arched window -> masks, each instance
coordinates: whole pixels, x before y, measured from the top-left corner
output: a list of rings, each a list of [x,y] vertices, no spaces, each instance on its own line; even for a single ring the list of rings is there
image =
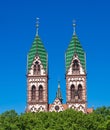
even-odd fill
[[[34,75],[37,73],[36,66],[35,64],[34,66],[34,70],[33,68]]]
[[[36,98],[36,87],[33,85],[31,89],[31,100],[35,100]]]
[[[40,66],[38,61],[36,61],[34,66],[33,69],[34,75],[41,73],[40,72]]]
[[[74,60],[73,63],[72,67],[72,71],[78,71],[79,69],[79,65],[78,60]]]
[[[39,100],[43,100],[43,88],[41,84],[39,87]]]
[[[82,97],[82,85],[80,83],[78,86],[78,99],[80,99],[81,101]]]
[[[75,86],[72,84],[70,89],[71,93],[70,91],[71,95],[71,100],[73,100],[75,96]]]

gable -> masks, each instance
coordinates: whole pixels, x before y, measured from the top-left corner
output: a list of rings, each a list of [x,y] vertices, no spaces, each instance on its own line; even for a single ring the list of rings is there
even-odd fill
[[[37,75],[45,75],[46,73],[46,72],[43,66],[39,56],[36,56],[33,61],[29,71],[28,72],[28,76],[31,76],[32,75],[33,77],[34,73],[34,69],[33,71],[35,63],[38,62],[40,66],[40,73]]]
[[[63,105],[62,105],[60,100],[57,98],[56,98],[53,104],[50,105],[49,111],[52,112],[52,111],[59,112],[64,110],[64,109]]]
[[[66,73],[67,74],[69,75],[76,74],[74,75],[79,74],[85,74],[85,70],[84,70],[82,65],[79,59],[78,55],[74,55],[71,62],[69,67]],[[78,61],[79,69],[79,73],[73,73],[73,64],[75,60]]]

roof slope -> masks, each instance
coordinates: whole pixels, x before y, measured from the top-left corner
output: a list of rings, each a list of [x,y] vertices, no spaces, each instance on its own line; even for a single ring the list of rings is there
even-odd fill
[[[33,43],[31,48],[28,54],[28,71],[29,71],[32,65],[34,59],[36,55],[38,55],[42,63],[43,67],[45,70],[46,72],[47,70],[47,53],[41,40],[39,36],[36,36]]]
[[[72,36],[72,40],[71,40],[66,52],[65,56],[66,64],[66,70],[67,72],[72,61],[73,56],[76,54],[77,54],[82,66],[84,70],[86,70],[85,63],[85,53],[79,41],[77,36],[76,35],[76,34]]]

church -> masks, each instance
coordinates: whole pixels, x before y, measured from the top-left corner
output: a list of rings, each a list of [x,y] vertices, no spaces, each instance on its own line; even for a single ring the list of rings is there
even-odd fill
[[[48,96],[49,98],[48,91],[48,74],[49,76],[48,69],[48,55],[42,41],[41,41],[40,37],[38,33],[39,25],[37,20],[36,29],[36,35],[31,47],[28,53],[27,58],[27,105],[26,112],[38,112],[43,111],[47,112],[48,111],[52,112],[53,111],[58,112],[63,111],[70,108],[75,110],[84,112],[85,113],[89,113],[93,111],[93,109],[91,108],[87,108],[87,96],[86,75],[87,77],[86,70],[86,55],[78,38],[75,29],[76,25],[74,22],[73,25],[74,30],[73,33],[72,38],[64,55],[65,55],[65,64],[66,68],[65,69],[66,89],[66,104],[63,104],[62,100],[62,96],[60,86],[60,82],[58,82],[58,89],[56,95],[56,97],[52,104],[48,104]]]

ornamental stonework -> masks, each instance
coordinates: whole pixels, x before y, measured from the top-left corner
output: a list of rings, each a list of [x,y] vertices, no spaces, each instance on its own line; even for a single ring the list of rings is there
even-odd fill
[[[71,40],[65,53],[65,67],[66,91],[66,102],[64,105],[60,86],[60,83],[58,83],[58,88],[54,102],[51,104],[48,103],[48,99],[49,95],[48,90],[48,68],[48,54],[41,39],[40,38],[38,31],[38,24],[39,22],[37,20],[36,31],[36,35],[31,47],[27,56],[27,106],[26,111],[29,112],[35,112],[48,111],[53,112],[51,111],[59,112],[63,111],[67,109],[72,109],[86,113],[91,110],[92,113],[93,109],[88,109],[87,106],[87,96],[86,75],[86,54],[82,47],[82,46],[76,34],[75,30],[72,32],[74,32]],[[74,25],[73,23],[74,28],[76,27],[75,23]]]

